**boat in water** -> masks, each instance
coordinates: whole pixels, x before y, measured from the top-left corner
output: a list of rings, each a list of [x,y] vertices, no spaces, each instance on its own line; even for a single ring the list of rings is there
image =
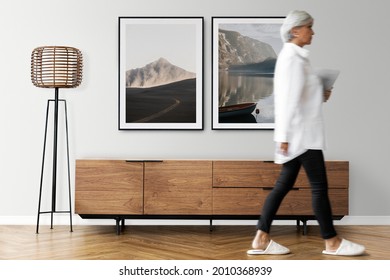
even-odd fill
[[[239,104],[224,106],[219,107],[219,116],[220,118],[231,117],[250,114],[255,110],[257,103],[241,103]]]

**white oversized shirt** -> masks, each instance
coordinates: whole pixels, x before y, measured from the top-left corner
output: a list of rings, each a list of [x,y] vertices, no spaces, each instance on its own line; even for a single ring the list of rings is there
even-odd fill
[[[285,43],[278,57],[275,69],[274,81],[275,121],[274,141],[276,142],[275,157],[275,163],[282,164],[302,154],[309,149],[325,149],[325,144],[324,125],[322,113],[323,95],[323,87],[320,80],[311,67],[308,59],[309,51],[300,47],[293,43]],[[289,142],[288,155],[281,154],[279,149],[282,142]]]

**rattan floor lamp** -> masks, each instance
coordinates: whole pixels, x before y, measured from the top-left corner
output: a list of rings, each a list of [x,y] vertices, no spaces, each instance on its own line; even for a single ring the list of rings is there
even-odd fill
[[[66,100],[59,98],[59,88],[74,88],[80,85],[82,78],[82,54],[77,48],[62,46],[42,46],[34,49],[31,56],[31,79],[33,84],[38,87],[45,88],[55,88],[55,98],[48,100],[47,105],[45,131],[43,150],[41,176],[40,183],[38,209],[37,219],[36,234],[39,230],[40,214],[51,214],[51,230],[53,227],[53,217],[54,213],[69,213],[70,217],[70,231],[73,231],[72,222],[72,212],[70,176],[69,149],[68,130],[67,111]],[[56,209],[57,187],[57,174],[58,162],[57,157],[58,153],[58,138],[59,106],[60,102],[64,105],[66,145],[68,181],[69,201],[69,211],[59,211]],[[51,209],[48,211],[41,211],[42,191],[43,187],[45,163],[49,113],[51,104],[54,104],[53,137],[53,141],[51,191]]]

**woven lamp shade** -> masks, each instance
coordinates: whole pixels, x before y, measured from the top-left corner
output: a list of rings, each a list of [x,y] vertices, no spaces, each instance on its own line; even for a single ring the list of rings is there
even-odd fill
[[[31,56],[31,79],[33,84],[38,87],[47,88],[74,88],[80,85],[82,80],[82,68],[83,64],[81,51],[73,47],[59,46],[42,46],[34,49]]]

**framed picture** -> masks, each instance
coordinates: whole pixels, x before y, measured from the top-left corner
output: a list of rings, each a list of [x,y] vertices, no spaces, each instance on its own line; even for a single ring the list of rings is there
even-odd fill
[[[283,45],[280,35],[280,28],[283,22],[284,17],[212,17],[212,129],[274,129],[273,76],[277,56]]]
[[[119,17],[119,130],[142,129],[180,129],[203,130],[203,17]]]

